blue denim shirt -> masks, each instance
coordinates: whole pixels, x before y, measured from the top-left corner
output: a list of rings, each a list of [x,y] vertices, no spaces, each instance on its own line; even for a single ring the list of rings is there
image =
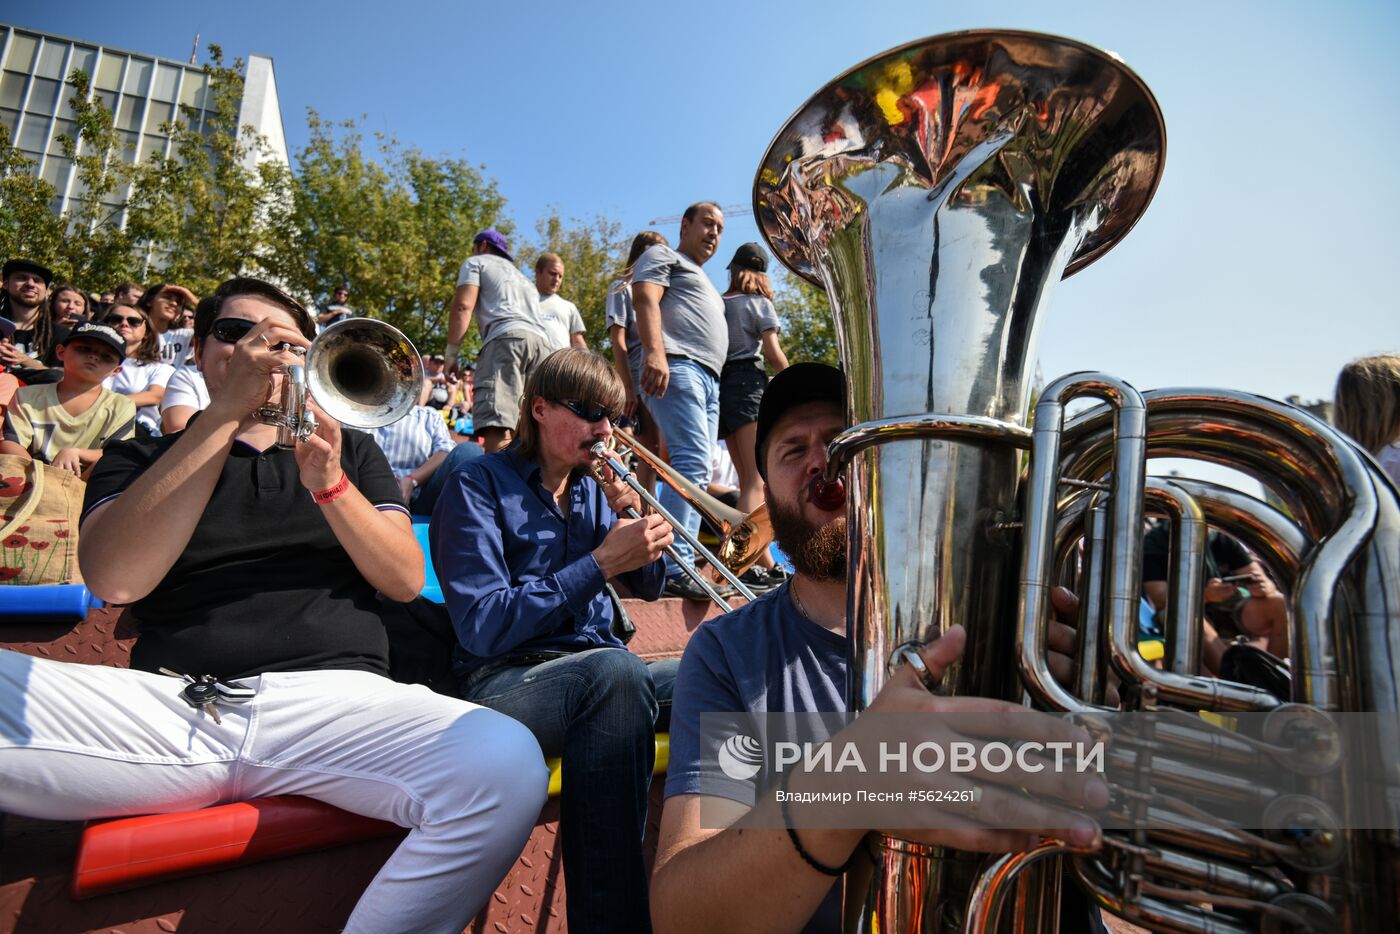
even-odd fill
[[[458,641],[454,657],[454,672],[459,678],[502,655],[549,651],[571,652],[602,646],[623,646],[610,630],[615,612],[604,588],[604,577],[591,552],[599,546],[617,518],[596,481],[587,475],[570,478],[567,513],[562,513],[550,492],[542,488],[538,463],[521,458],[514,448],[472,459],[444,487],[429,527],[432,557]],[[658,598],[664,585],[663,564],[661,560],[617,578],[635,595],[648,600]]]

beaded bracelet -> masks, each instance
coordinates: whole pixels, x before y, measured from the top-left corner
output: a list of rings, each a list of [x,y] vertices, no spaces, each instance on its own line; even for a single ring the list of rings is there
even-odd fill
[[[343,472],[340,480],[332,486],[322,491],[313,491],[313,500],[319,505],[325,505],[340,497],[348,490],[350,485],[347,474]]]
[[[786,831],[797,853],[805,863],[820,873],[832,877],[840,877],[850,870],[858,857],[860,850],[858,845],[844,864],[839,867],[831,867],[819,861],[804,848],[793,826],[788,805],[788,785],[789,773],[780,784],[782,793],[780,803],[781,811]]]

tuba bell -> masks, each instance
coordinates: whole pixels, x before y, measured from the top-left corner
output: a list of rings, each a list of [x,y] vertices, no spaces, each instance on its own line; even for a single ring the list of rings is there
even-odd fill
[[[1198,557],[1207,521],[1246,541],[1293,596],[1293,700],[1323,710],[1399,710],[1400,508],[1395,490],[1349,442],[1305,412],[1242,393],[1173,390],[1146,394],[1103,374],[1072,374],[1047,386],[1030,420],[1041,312],[1060,280],[1092,263],[1130,231],[1154,195],[1166,153],[1163,116],[1147,85],[1116,57],[1073,40],[1017,31],[971,31],[912,42],[857,65],[822,88],[788,120],[764,155],[755,180],[755,216],[771,249],[790,270],[827,290],[849,391],[847,428],[830,446],[829,482],[843,476],[849,495],[850,703],[857,712],[873,701],[907,645],[934,640],[956,622],[968,630],[964,659],[943,678],[949,693],[1027,701],[1058,712],[1102,709],[1107,671],[1117,674],[1140,709],[1269,710],[1280,703],[1265,691],[1200,673]],[[1345,833],[1335,863],[1279,860],[1266,874],[1247,865],[1260,850],[1185,831],[1174,839],[1128,840],[1107,832],[1101,853],[1073,855],[1055,842],[998,861],[876,834],[872,866],[846,875],[846,929],[871,934],[994,929],[1002,903],[1015,898],[1017,930],[1055,930],[1059,887],[1066,878],[1082,886],[1097,904],[1158,931],[1245,931],[1245,919],[1293,928],[1369,930],[1395,914],[1397,835]],[[1148,666],[1134,651],[1144,510],[1173,516],[1176,584],[1164,669]],[[1076,579],[1082,592],[1078,671],[1071,689],[1049,678],[1045,641],[1050,585]],[[1147,456],[1196,457],[1233,466],[1260,479],[1282,509],[1211,486],[1146,476]],[[1075,398],[1097,400],[1093,409],[1068,419],[1064,407]],[[1273,857],[1298,842],[1279,839]],[[1385,769],[1400,776],[1393,750]]]
[[[260,407],[256,414],[259,421],[278,427],[277,445],[288,448],[311,437],[315,430],[317,420],[306,404],[309,397],[328,415],[344,425],[364,429],[381,427],[402,419],[416,405],[423,388],[424,368],[418,351],[402,332],[385,322],[367,318],[352,318],[332,324],[312,342],[302,363],[289,365],[284,373],[279,404]]]

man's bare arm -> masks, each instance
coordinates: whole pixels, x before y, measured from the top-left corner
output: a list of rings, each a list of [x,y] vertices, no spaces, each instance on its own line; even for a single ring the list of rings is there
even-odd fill
[[[665,801],[651,891],[653,925],[657,934],[742,930],[748,932],[798,932],[810,919],[835,880],[818,872],[801,860],[784,830],[732,826],[747,810],[734,801],[696,795],[679,795]],[[863,835],[858,830],[800,830],[803,845],[813,857],[829,866],[843,865]],[[705,807],[707,818],[727,816],[731,825],[722,830],[701,827],[701,807]],[[765,801],[760,808],[777,806]]]
[[[244,420],[266,400],[273,374],[300,359],[282,345],[305,348],[310,342],[299,331],[281,327],[269,318],[257,324],[239,341],[228,364],[222,393],[168,450],[135,479],[122,495],[94,509],[83,522],[79,543],[79,561],[89,589],[108,602],[131,603],[148,595],[166,575],[185,549],[218,480],[228,454]],[[132,530],[160,529],[160,534],[146,536],[140,548],[131,547]]]
[[[659,302],[666,291],[663,286],[653,283],[637,282],[632,284],[632,293],[639,343],[643,352],[643,364],[640,376],[640,390],[658,398],[663,397],[669,382],[669,366],[666,358]]]
[[[187,546],[196,525],[203,514],[238,430],[239,418],[211,409],[183,433],[171,448],[134,481],[121,496],[94,509],[83,523],[79,540],[79,560],[87,586],[94,594],[111,603],[128,604],[147,596],[166,575]],[[145,536],[141,548],[132,548],[132,529],[161,529],[160,535]]]
[[[458,285],[450,309],[445,354],[446,363],[444,372],[448,375],[456,375],[460,370],[458,359],[461,343],[465,338],[479,294],[479,285]]]

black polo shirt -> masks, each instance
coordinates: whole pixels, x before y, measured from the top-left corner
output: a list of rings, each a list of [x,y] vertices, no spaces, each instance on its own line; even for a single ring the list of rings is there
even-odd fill
[[[267,671],[350,669],[388,674],[388,646],[372,587],[358,571],[300,478],[294,452],[273,447],[263,452],[235,440],[209,502],[182,555],[152,593],[132,606],[140,622],[140,634],[132,652],[132,666],[150,672],[162,667],[183,674],[241,678]],[[88,483],[83,514],[120,494],[179,438],[179,434],[107,445]],[[351,483],[377,508],[406,511],[387,461],[370,434],[344,428],[341,461]],[[162,534],[159,526],[129,530],[130,547],[140,550],[143,537]]]

